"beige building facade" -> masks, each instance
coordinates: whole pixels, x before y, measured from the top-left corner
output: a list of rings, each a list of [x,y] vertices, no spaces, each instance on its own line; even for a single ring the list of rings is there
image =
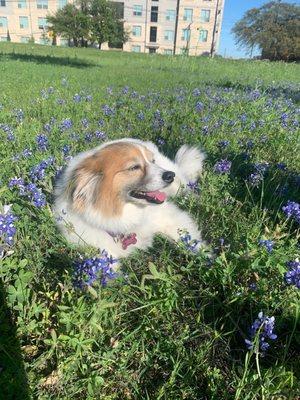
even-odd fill
[[[122,3],[118,0],[111,0],[118,3],[123,9],[124,28],[129,32],[129,41],[122,46],[124,51],[155,53],[170,55],[177,54],[197,55],[214,53],[217,51],[221,30],[221,25],[225,0],[126,0]],[[0,41],[8,41],[26,43],[33,39],[35,43],[44,44],[51,44],[52,40],[47,31],[47,25],[46,16],[53,13],[66,4],[68,0],[0,0]],[[57,45],[67,45],[67,41],[57,37]],[[102,49],[108,49],[108,45],[103,45]]]
[[[166,55],[179,54],[198,55],[215,53],[218,47],[225,0],[126,0],[124,3],[124,24],[125,28],[130,34],[130,38],[128,42],[124,44],[123,49],[127,51],[168,54]]]

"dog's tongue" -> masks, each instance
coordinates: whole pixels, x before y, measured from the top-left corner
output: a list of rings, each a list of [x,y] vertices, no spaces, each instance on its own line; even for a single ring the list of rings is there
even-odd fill
[[[157,190],[158,191],[154,191],[146,192],[146,193],[148,197],[156,199],[161,202],[164,202],[167,196],[166,195],[164,192],[161,192]]]

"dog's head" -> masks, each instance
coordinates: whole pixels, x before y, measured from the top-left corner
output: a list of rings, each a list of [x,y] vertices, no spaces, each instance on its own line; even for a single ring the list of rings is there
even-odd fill
[[[121,215],[124,205],[129,202],[134,203],[140,206],[145,206],[151,204],[162,204],[166,199],[166,195],[163,190],[173,182],[175,176],[174,172],[165,170],[155,163],[154,154],[145,147],[141,145],[128,142],[114,142],[96,151],[91,155],[84,158],[76,164],[68,178],[67,187],[67,194],[75,211],[83,213],[86,209],[91,207],[101,212],[104,217],[111,217]]]

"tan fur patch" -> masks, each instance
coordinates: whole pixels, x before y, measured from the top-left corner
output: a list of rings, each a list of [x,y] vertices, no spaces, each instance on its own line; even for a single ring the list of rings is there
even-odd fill
[[[73,192],[73,207],[81,213],[88,204],[93,204],[94,207],[100,210],[103,215],[107,217],[118,216],[122,214],[124,203],[124,193],[129,186],[142,179],[146,171],[146,163],[141,151],[135,144],[118,142],[107,146],[87,158],[81,162],[75,172],[75,179],[76,183]],[[134,164],[140,165],[142,169],[132,172],[127,169]],[[150,162],[153,156],[151,152],[145,148],[144,153]]]

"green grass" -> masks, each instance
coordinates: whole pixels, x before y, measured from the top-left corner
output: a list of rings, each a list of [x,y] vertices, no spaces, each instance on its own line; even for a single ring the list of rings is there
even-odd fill
[[[0,354],[0,375],[1,399],[152,399],[297,400],[300,389],[300,303],[299,288],[285,283],[286,263],[299,257],[299,223],[285,217],[281,207],[289,200],[299,202],[300,137],[298,123],[300,65],[292,64],[198,58],[152,56],[82,49],[69,49],[0,43],[0,50],[0,144],[1,204],[12,204],[12,212],[18,217],[13,247],[4,246],[6,253],[1,261]],[[207,153],[204,173],[200,182],[200,195],[179,196],[173,200],[193,215],[217,256],[211,265],[202,255],[191,255],[182,245],[176,246],[159,237],[148,251],[137,253],[122,262],[122,273],[104,288],[98,283],[82,291],[73,287],[74,261],[97,255],[97,249],[71,247],[58,232],[51,211],[53,186],[56,170],[67,162],[61,148],[69,144],[71,156],[99,144],[94,131],[103,131],[109,139],[131,136],[156,141],[163,139],[160,149],[171,157],[182,143],[199,144]],[[37,208],[15,188],[8,187],[9,180],[16,176],[29,181],[31,168],[51,156],[55,156],[55,164],[47,168],[45,176],[36,183],[48,199],[45,207]],[[247,350],[244,341],[249,335],[249,328],[260,311],[275,318],[276,340],[270,340],[270,347],[264,355]],[[232,161],[231,173],[222,175],[215,173],[214,164],[223,158]],[[255,172],[255,163],[268,163],[268,169],[253,186],[248,176]],[[44,133],[50,142],[46,151],[38,150],[36,135]],[[258,243],[260,239],[272,240],[275,248],[270,253]],[[72,120],[73,128],[62,132],[60,124],[68,117]],[[164,125],[155,129],[154,114],[159,109]],[[105,116],[101,108],[105,103],[114,109],[114,116]],[[14,131],[15,141],[7,140],[7,125]],[[21,155],[24,148],[31,149],[32,155],[27,158]],[[24,119],[16,119],[19,108],[24,112]],[[83,98],[79,103],[73,99],[77,93]],[[230,141],[226,147],[219,144],[224,139]],[[88,119],[88,128],[82,125],[83,118]],[[93,101],[84,100],[90,94]]]

